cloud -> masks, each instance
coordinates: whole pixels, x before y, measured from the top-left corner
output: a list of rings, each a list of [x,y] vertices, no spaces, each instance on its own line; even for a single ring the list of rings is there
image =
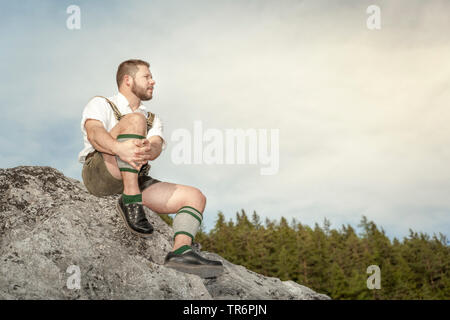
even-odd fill
[[[154,100],[146,104],[163,119],[167,140],[178,127],[192,130],[194,120],[202,120],[205,128],[228,129],[280,129],[280,171],[275,176],[260,176],[260,166],[242,165],[238,166],[172,165],[170,154],[173,143],[169,140],[168,148],[152,166],[152,173],[156,178],[199,187],[208,197],[205,225],[212,226],[216,211],[223,210],[229,218],[242,208],[272,219],[282,216],[293,217],[311,225],[327,217],[335,226],[344,223],[357,224],[363,214],[385,228],[390,235],[404,236],[409,229],[448,233],[450,203],[448,195],[450,173],[447,166],[450,155],[447,147],[450,134],[447,123],[450,117],[448,84],[450,43],[444,31],[450,28],[447,13],[450,6],[445,0],[425,4],[420,1],[378,1],[381,8],[382,30],[372,32],[366,28],[367,8],[373,1],[291,1],[276,3],[272,1],[178,2],[176,6],[164,1],[125,3],[111,0],[107,6],[99,2],[81,1],[82,27],[80,31],[68,31],[65,26],[65,6],[55,2],[28,3],[22,16],[19,6],[8,4],[9,17],[1,22],[5,49],[0,54],[1,60],[9,62],[0,69],[10,77],[1,87],[2,113],[8,121],[1,130],[0,148],[7,151],[0,160],[2,168],[19,163],[52,165],[73,177],[81,179],[81,168],[76,159],[82,145],[79,123],[84,105],[94,94],[111,95],[115,93],[114,75],[119,62],[131,57],[149,59],[156,83]]]

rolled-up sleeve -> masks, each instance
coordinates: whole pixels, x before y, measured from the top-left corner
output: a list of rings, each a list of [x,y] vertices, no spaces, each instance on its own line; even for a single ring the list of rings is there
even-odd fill
[[[153,124],[147,135],[147,139],[148,139],[153,136],[159,136],[161,137],[163,142],[162,145],[162,149],[163,151],[166,147],[166,141],[163,134],[163,125],[161,119],[157,116],[156,115],[154,121],[153,119]]]
[[[99,97],[91,99],[84,109],[82,114],[81,127],[82,132],[85,132],[85,124],[86,120],[91,119],[97,120],[101,121],[106,130],[108,118],[106,110],[108,106],[106,100]]]

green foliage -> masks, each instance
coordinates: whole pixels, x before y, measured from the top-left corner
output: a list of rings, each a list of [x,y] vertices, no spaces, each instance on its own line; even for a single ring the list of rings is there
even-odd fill
[[[327,294],[334,299],[450,299],[450,279],[449,275],[450,251],[447,238],[443,235],[430,237],[425,234],[417,234],[411,230],[410,235],[401,242],[395,239],[391,242],[383,230],[378,228],[375,223],[363,216],[359,225],[361,232],[359,236],[353,227],[343,225],[340,230],[332,229],[330,221],[325,220],[321,228],[317,223],[313,229],[294,220],[290,224],[283,216],[279,222],[266,219],[264,225],[255,211],[250,218],[244,210],[236,213],[236,221],[226,221],[223,213],[219,212],[214,228],[208,234],[201,230],[196,237],[196,241],[200,242],[204,250],[215,252],[235,264],[242,265],[255,272],[268,276],[277,277],[283,280],[291,280],[314,289],[318,292]],[[367,268],[371,265],[378,265],[381,271],[381,289],[369,290],[367,286]]]
[[[166,214],[160,214],[159,217],[170,226],[172,226],[173,222],[173,218]]]

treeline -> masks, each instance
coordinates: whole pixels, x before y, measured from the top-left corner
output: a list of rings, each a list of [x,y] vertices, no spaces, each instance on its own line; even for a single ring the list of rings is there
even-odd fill
[[[450,264],[450,249],[444,235],[430,237],[426,234],[410,231],[409,236],[400,241],[395,239],[391,242],[383,230],[378,228],[375,223],[363,216],[359,226],[363,232],[358,234],[352,226],[344,225],[340,230],[330,229],[330,222],[325,219],[322,227],[317,224],[312,228],[293,220],[289,223],[284,217],[279,222],[266,219],[263,224],[255,211],[250,219],[243,210],[236,214],[236,220],[225,221],[224,215],[219,213],[215,227],[208,233],[200,231],[195,238],[202,246],[202,250],[214,252],[235,264],[242,265],[255,272],[283,280],[291,280],[311,288],[320,293],[324,293],[335,299],[450,299],[450,278],[448,273]],[[368,275],[367,268],[371,265],[378,265],[381,271],[381,289],[368,290],[367,283]]]

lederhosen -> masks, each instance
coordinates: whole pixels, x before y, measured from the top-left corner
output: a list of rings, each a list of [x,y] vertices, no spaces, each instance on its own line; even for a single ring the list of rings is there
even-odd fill
[[[115,179],[109,172],[105,165],[102,154],[96,150],[86,156],[82,172],[83,182],[90,193],[97,196],[105,196],[119,193],[123,191],[123,187],[122,180]],[[142,166],[138,176],[138,183],[141,190],[142,191],[153,184],[161,181],[148,176],[151,165],[147,164]],[[119,111],[116,105],[108,99],[102,96],[97,96],[105,99],[111,107],[118,122],[124,116]],[[152,127],[155,116],[152,112],[148,112],[147,123],[147,133]]]

